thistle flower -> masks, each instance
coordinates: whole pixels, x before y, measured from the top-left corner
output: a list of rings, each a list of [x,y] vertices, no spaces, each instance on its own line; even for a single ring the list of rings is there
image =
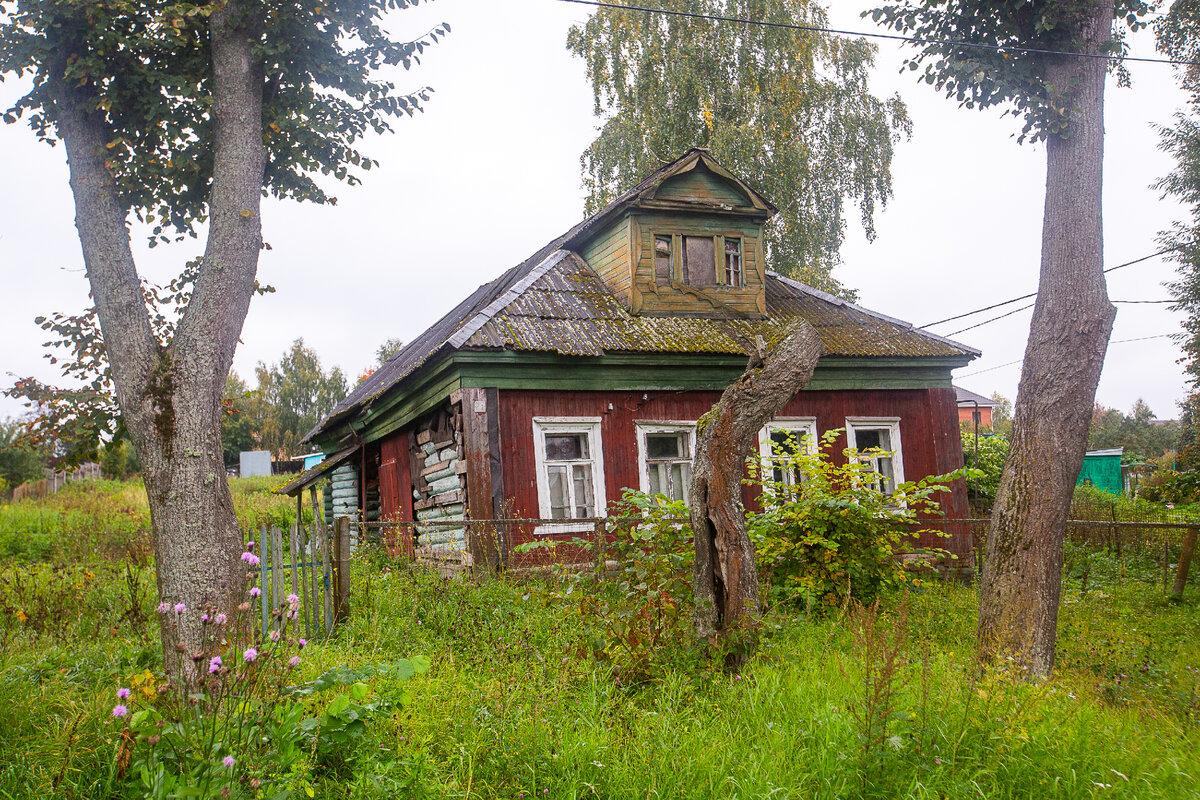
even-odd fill
[[[254,587],[250,589],[249,593],[251,597],[257,597],[261,595],[261,589],[258,587]]]
[[[218,625],[224,625],[227,621],[227,616],[223,613],[218,613],[215,615],[214,622]]]
[[[210,659],[209,670],[210,673],[215,673],[219,671],[222,666],[222,660],[220,656],[214,656]]]
[[[242,553],[240,559],[251,567],[258,566],[260,559],[252,553],[247,551]]]
[[[246,547],[248,551],[252,550],[255,546],[255,541],[251,540],[247,542]]]
[[[165,614],[169,612],[171,608],[170,604],[164,601],[158,605],[157,609],[160,614]]]
[[[173,609],[176,614],[179,615],[183,614],[186,610],[186,605],[182,603],[176,603]]]
[[[130,689],[123,687],[117,689],[117,695],[118,699],[123,700],[127,699],[131,695]]]
[[[231,769],[235,766],[236,761],[232,755],[228,755],[224,757],[223,762],[222,762],[227,769]]]
[[[298,644],[300,648],[304,648],[305,647],[307,643],[306,639],[302,638],[300,638]]]
[[[281,634],[279,630],[272,630],[269,635],[270,640],[273,642],[279,642]]]
[[[295,668],[299,666],[301,662],[300,656],[293,656],[288,662],[288,666],[291,668]]]
[[[127,707],[123,704],[117,704],[112,710],[112,716],[115,718],[124,718],[128,713]]]
[[[251,647],[244,651],[243,655],[244,661],[248,663],[252,662],[256,660],[258,656],[258,652],[255,648]]]
[[[290,606],[294,606],[299,604],[299,598],[296,594],[292,593],[287,595],[286,601]]]

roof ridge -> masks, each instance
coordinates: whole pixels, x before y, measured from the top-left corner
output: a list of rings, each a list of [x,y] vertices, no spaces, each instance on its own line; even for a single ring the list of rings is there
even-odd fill
[[[528,288],[569,255],[570,251],[558,248],[545,258],[509,287],[509,289],[486,306],[469,317],[445,342],[455,348],[460,348],[481,328],[496,315],[524,293]]]

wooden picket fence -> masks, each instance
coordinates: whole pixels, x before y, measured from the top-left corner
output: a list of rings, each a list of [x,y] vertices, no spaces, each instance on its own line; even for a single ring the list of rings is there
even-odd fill
[[[15,503],[27,499],[40,499],[56,493],[69,482],[84,480],[97,480],[102,477],[101,468],[98,463],[90,462],[79,465],[72,470],[56,471],[49,469],[45,470],[45,478],[25,483],[14,488],[12,492],[11,502]]]
[[[349,520],[336,520],[333,530],[318,524],[308,526],[294,525],[288,530],[264,527],[256,534],[249,532],[246,540],[255,542],[254,551],[260,559],[250,587],[259,589],[258,597],[252,601],[259,606],[262,636],[266,637],[274,630],[309,639],[323,638],[331,633],[336,623],[345,614],[348,589],[346,567],[351,551]]]

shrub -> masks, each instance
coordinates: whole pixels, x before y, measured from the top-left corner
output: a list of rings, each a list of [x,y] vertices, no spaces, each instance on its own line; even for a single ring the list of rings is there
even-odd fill
[[[755,544],[761,579],[767,584],[769,599],[806,606],[810,611],[840,607],[852,597],[860,603],[870,603],[882,590],[909,582],[898,555],[918,549],[911,545],[922,531],[918,527],[920,514],[941,515],[934,493],[947,490],[945,484],[972,473],[965,469],[896,486],[892,493],[882,492],[880,477],[855,449],[844,450],[845,463],[835,463],[828,454],[840,431],[826,431],[816,453],[793,442],[775,449],[774,472],[787,477],[779,481],[751,461],[751,483],[762,486],[764,511],[748,515],[748,531]]]
[[[1147,481],[1139,493],[1139,497],[1156,502],[1168,502],[1182,504],[1200,503],[1200,471],[1187,471],[1163,470],[1155,474],[1153,481]]]
[[[961,435],[964,463],[967,468],[979,470],[979,474],[973,480],[968,482],[968,490],[972,503],[988,507],[994,501],[1009,448],[1009,440],[1002,436],[979,436],[977,443],[974,434],[963,431]],[[978,462],[976,462],[976,445],[978,449]]]

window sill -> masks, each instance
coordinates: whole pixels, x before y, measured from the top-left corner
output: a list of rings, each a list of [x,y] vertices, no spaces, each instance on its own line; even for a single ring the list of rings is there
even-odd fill
[[[532,532],[537,536],[544,536],[575,533],[594,533],[597,525],[604,524],[601,522],[597,522],[565,520],[561,523],[552,523],[537,525]]]

